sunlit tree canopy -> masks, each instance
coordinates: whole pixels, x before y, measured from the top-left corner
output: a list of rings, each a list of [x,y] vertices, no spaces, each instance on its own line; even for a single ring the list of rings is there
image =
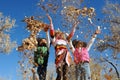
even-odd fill
[[[100,41],[100,43],[98,45],[97,49],[102,52],[103,51],[107,49],[112,49],[113,51],[114,56],[115,58],[117,54],[120,53],[120,4],[117,3],[113,4],[114,3],[107,2],[103,9],[103,13],[105,14],[106,18],[104,20],[106,25],[107,24],[110,26],[109,31],[110,29],[110,34],[104,35],[104,39]]]
[[[13,18],[13,20],[8,16],[4,16],[0,11],[0,53],[10,53],[12,49],[16,46],[16,42],[12,42],[10,38],[10,34],[9,34],[11,27],[12,29],[15,23],[15,21]]]

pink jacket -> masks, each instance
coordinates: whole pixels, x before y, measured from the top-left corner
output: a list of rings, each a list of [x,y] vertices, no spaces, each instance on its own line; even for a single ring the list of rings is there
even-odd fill
[[[80,49],[76,48],[73,54],[74,56],[74,62],[77,64],[81,62],[88,61],[89,63],[90,59],[89,54],[87,48],[82,48]]]
[[[94,42],[97,35],[95,33],[95,37],[92,36],[92,38],[89,42],[86,48],[82,47],[81,49],[75,48],[74,48],[71,40],[69,43],[70,48],[71,47],[72,52],[74,56],[74,62],[77,64],[80,62],[88,61],[89,63],[90,59],[88,51],[89,51],[91,47]]]

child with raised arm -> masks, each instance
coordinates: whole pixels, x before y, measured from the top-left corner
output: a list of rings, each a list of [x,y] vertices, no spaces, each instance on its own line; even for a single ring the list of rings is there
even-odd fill
[[[72,52],[74,57],[74,61],[76,66],[76,80],[91,80],[90,66],[89,65],[90,59],[88,51],[89,51],[91,47],[94,42],[97,35],[98,34],[100,33],[100,29],[96,30],[88,44],[79,40],[76,40],[76,39],[72,41],[70,41],[70,48]]]
[[[50,35],[52,39],[52,45],[54,46],[55,50],[55,54],[56,60],[55,58],[56,70],[57,76],[56,80],[69,80],[67,76],[68,68],[69,64],[70,66],[71,57],[69,52],[67,48],[68,40],[66,39],[71,39],[74,34],[76,26],[77,26],[78,22],[74,24],[72,30],[67,38],[66,38],[64,33],[58,30],[59,31],[55,31],[53,26],[51,17],[48,15],[48,17],[51,23],[49,24],[51,24],[50,31]]]
[[[35,64],[39,65],[37,67],[37,71],[39,78],[39,80],[46,80],[46,76],[47,68],[49,53],[50,43],[49,32],[48,31],[48,27],[47,25],[45,29],[44,27],[44,30],[46,34],[46,38],[37,38],[37,42],[38,42],[36,51],[34,53],[34,60]]]

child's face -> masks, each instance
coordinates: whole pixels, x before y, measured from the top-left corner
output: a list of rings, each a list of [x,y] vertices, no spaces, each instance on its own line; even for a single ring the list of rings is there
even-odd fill
[[[59,38],[61,33],[56,33],[56,37]]]
[[[40,42],[40,44],[45,43],[46,45],[47,41],[44,39],[43,38]]]
[[[82,46],[82,42],[78,41],[76,45],[76,48],[81,48]]]
[[[55,36],[56,38],[60,39],[64,39],[64,33],[61,32],[57,32]]]

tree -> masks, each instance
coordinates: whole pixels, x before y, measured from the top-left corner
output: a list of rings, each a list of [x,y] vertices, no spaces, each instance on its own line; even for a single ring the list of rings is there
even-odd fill
[[[107,49],[112,49],[113,53],[113,57],[115,58],[116,57],[119,52],[120,54],[120,14],[119,16],[120,12],[120,4],[119,3],[115,3],[114,5],[114,3],[106,2],[106,4],[103,9],[103,13],[105,14],[106,18],[105,17],[104,22],[110,26],[110,34],[106,35],[105,35],[104,39],[99,42],[97,46],[97,49],[101,52]]]
[[[12,49],[16,46],[16,42],[15,41],[13,42],[11,41],[9,31],[10,33],[10,29],[13,28],[14,24],[15,24],[15,20],[13,19],[12,21],[11,18],[8,16],[3,16],[3,15],[0,11],[0,53],[6,53],[6,54],[10,53]]]

